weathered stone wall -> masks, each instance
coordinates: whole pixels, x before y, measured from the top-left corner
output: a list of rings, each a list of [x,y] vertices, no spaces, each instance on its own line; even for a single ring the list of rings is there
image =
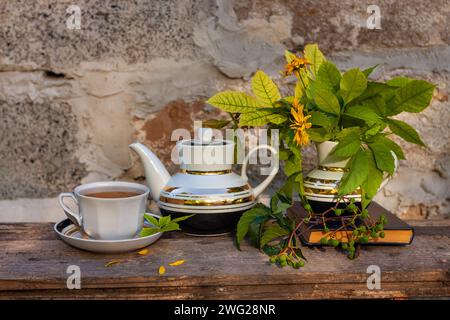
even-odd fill
[[[206,98],[223,89],[248,89],[247,79],[260,67],[283,83],[277,71],[282,68],[284,49],[301,50],[306,43],[317,42],[326,54],[343,69],[353,66],[367,67],[379,63],[380,67],[373,78],[384,79],[399,75],[408,75],[427,79],[438,85],[431,107],[422,113],[399,116],[417,128],[428,145],[427,150],[399,141],[406,150],[407,160],[402,162],[396,176],[376,198],[403,217],[424,218],[449,214],[450,166],[450,118],[448,95],[450,79],[450,6],[446,0],[426,1],[417,0],[341,1],[230,0],[64,1],[0,1],[0,221],[50,221],[62,216],[55,199],[59,192],[69,190],[79,183],[108,179],[144,180],[139,162],[128,150],[128,143],[138,140],[152,147],[165,161],[173,173],[175,166],[170,163],[171,133],[174,128],[192,129],[193,121],[215,117],[218,112],[202,103]],[[378,4],[381,10],[381,30],[366,29],[367,9],[368,4]],[[70,15],[65,9],[73,3],[81,8],[81,29],[68,29],[65,24]],[[309,147],[306,168],[314,167],[314,149]],[[280,184],[283,178],[280,174],[267,196]]]

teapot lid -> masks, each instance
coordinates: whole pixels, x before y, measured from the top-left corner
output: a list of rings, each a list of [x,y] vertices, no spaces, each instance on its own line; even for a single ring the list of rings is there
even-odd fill
[[[210,128],[199,128],[197,132],[197,139],[184,140],[177,142],[180,160],[180,166],[182,170],[205,172],[230,170],[234,161],[234,141],[214,139],[213,130]]]

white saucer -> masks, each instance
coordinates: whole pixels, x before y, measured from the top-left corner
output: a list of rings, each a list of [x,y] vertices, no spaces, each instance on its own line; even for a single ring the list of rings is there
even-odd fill
[[[163,233],[160,232],[149,236],[143,237],[137,236],[131,239],[117,240],[99,240],[91,239],[81,233],[81,231],[69,219],[65,219],[54,225],[54,230],[63,241],[76,248],[97,253],[116,253],[132,251],[148,246],[159,239]],[[144,226],[153,226],[146,221],[144,221]],[[148,213],[150,215],[159,218],[159,216],[154,214]]]

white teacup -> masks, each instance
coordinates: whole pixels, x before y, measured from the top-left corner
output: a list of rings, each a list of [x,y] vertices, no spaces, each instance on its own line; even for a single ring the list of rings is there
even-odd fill
[[[97,182],[81,185],[75,188],[73,192],[59,194],[59,201],[68,218],[90,237],[94,239],[109,240],[117,240],[133,238],[142,229],[149,191],[148,187],[137,183],[119,182]],[[78,207],[78,213],[73,212],[64,202],[65,197],[73,198]]]

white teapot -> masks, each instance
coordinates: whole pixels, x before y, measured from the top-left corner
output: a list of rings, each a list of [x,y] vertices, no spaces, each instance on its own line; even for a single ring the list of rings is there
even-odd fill
[[[261,145],[252,149],[244,160],[241,175],[232,172],[235,142],[227,140],[212,140],[212,129],[201,128],[198,132],[200,139],[184,140],[178,142],[177,146],[181,162],[179,172],[171,176],[156,155],[143,145],[139,143],[130,144],[130,148],[137,152],[143,164],[147,183],[152,197],[157,203],[163,215],[170,215],[174,218],[190,214],[196,214],[180,224],[183,230],[187,233],[198,235],[218,235],[227,233],[233,229],[243,212],[254,206],[256,199],[271,182],[279,170],[278,153],[273,147],[266,145]],[[249,185],[246,171],[249,159],[252,154],[261,149],[267,149],[271,151],[274,161],[272,170],[263,182],[254,188]]]

